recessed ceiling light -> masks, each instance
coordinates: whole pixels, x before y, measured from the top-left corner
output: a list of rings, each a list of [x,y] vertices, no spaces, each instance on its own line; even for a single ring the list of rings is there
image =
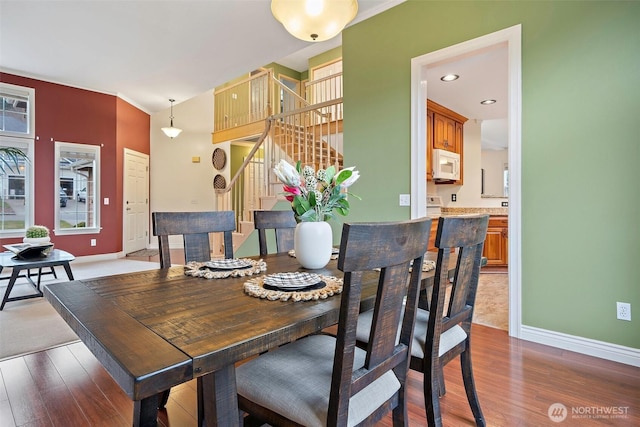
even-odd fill
[[[459,77],[459,75],[453,74],[448,74],[446,75],[441,77],[440,79],[445,82],[448,82],[457,80]]]
[[[493,104],[497,102],[495,99],[487,99],[480,102],[483,105],[489,105]]]

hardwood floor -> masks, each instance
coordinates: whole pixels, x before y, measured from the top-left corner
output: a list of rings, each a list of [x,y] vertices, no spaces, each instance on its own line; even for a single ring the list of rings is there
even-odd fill
[[[478,394],[488,426],[497,427],[532,426],[625,426],[640,425],[640,368],[625,365],[512,338],[503,330],[476,324],[472,328],[474,370]],[[81,342],[0,362],[0,427],[42,427],[59,427],[94,426],[117,427],[131,425],[133,404]],[[444,368],[447,391],[441,402],[444,426],[474,426],[462,383],[459,362],[453,361]],[[158,425],[165,427],[196,427],[196,384],[192,381],[173,388],[166,409],[159,412]],[[422,390],[422,379],[418,373],[411,371],[408,384],[410,426],[426,426]],[[564,404],[568,416],[563,422],[553,422],[548,415],[550,406],[557,403]],[[393,426],[388,416],[379,423],[380,427]],[[183,262],[179,251],[171,255],[175,263]],[[131,257],[145,261],[159,261],[157,257]]]
[[[473,359],[477,389],[488,426],[587,426],[606,425],[623,426],[640,425],[640,369],[508,337],[505,331],[480,325],[473,325]],[[16,426],[131,426],[133,404],[81,342],[0,362],[0,427]],[[458,361],[453,361],[445,367],[447,393],[441,400],[444,426],[473,426],[473,419],[464,393]],[[196,401],[195,380],[172,389],[167,408],[159,413],[159,426],[190,427],[196,425]],[[412,370],[408,385],[410,426],[426,426],[421,377]],[[552,422],[547,414],[550,405],[560,403],[566,406],[569,416],[561,423]],[[388,416],[378,424],[382,427],[393,425]],[[609,414],[616,411],[616,418]]]

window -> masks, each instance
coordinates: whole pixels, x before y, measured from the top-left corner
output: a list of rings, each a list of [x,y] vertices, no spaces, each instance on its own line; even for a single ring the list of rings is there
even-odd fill
[[[34,111],[35,99],[35,89],[29,88],[4,83],[0,83],[0,134],[8,136],[20,137],[33,139],[35,132],[35,115]]]
[[[56,170],[54,194],[58,195],[55,202],[56,223],[55,234],[98,233],[100,228],[99,215],[99,183],[100,147],[92,145],[61,142],[55,142],[55,149],[57,166]]]
[[[0,82],[0,147],[5,149],[12,148],[21,150],[28,158],[17,158],[17,165],[14,158],[5,151],[0,151],[0,237],[22,237],[28,226],[33,225],[34,212],[33,193],[34,195],[33,174],[35,111],[35,89]]]
[[[33,162],[33,140],[0,136],[0,148],[17,148],[27,155],[27,159],[21,158],[17,159],[17,165],[12,157],[5,152],[0,151],[0,237],[22,237],[27,227],[31,225],[34,214],[32,199],[33,189],[33,170],[31,166]]]

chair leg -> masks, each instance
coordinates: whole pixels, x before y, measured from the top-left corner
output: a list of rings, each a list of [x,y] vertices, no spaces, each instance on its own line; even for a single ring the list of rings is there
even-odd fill
[[[468,401],[478,427],[486,427],[486,422],[484,418],[476,391],[472,368],[470,346],[468,342],[466,350],[461,353],[461,367],[464,385]]]
[[[432,363],[429,369],[425,369],[423,380],[423,384],[427,424],[430,427],[442,427],[442,422],[439,399],[440,398],[439,394],[441,389],[440,382],[440,378],[443,378],[442,374],[442,369],[440,365],[436,363]]]
[[[407,403],[406,384],[407,378],[406,376],[403,378],[399,378],[402,384],[400,389],[398,392],[398,403],[396,407],[392,411],[392,425],[395,427],[408,427],[409,425],[408,408]]]
[[[439,364],[438,365],[437,373],[438,391],[438,396],[441,397],[445,395],[446,391],[445,381],[444,379],[443,366]]]

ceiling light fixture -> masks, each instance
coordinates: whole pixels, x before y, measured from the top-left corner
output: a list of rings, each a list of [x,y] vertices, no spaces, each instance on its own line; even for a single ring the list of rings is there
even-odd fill
[[[287,31],[297,38],[305,41],[320,42],[328,40],[339,34],[347,24],[355,18],[358,10],[357,0],[272,0],[271,9],[273,16],[284,26]]]
[[[449,82],[457,80],[460,76],[456,74],[448,74],[443,76],[439,79],[445,82]]]
[[[497,102],[495,99],[487,99],[480,102],[483,105],[489,105],[493,104]]]
[[[170,103],[171,103],[170,118],[170,127],[164,127],[160,129],[167,135],[165,136],[167,136],[172,139],[178,136],[182,131],[182,129],[177,128],[173,126],[173,103],[176,101],[173,99],[169,99]]]

